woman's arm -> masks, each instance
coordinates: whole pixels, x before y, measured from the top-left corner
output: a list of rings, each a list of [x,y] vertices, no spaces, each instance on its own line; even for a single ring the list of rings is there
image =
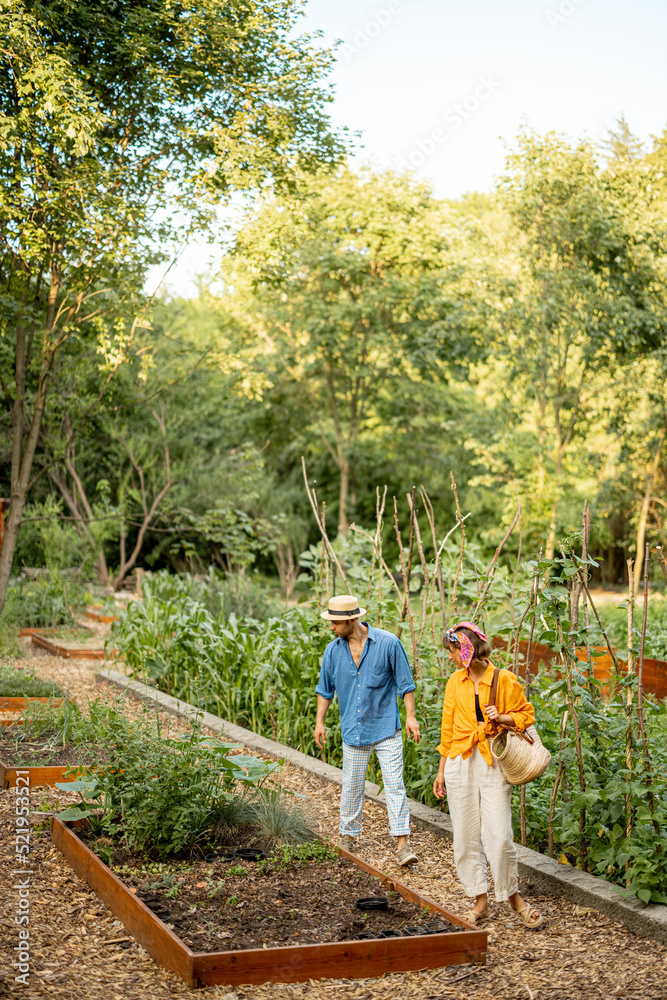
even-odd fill
[[[522,732],[536,721],[533,707],[526,699],[523,687],[515,675],[508,671],[502,671],[499,678],[497,700],[505,711],[501,714],[496,706],[486,706],[485,711],[489,719],[502,725],[511,726]]]

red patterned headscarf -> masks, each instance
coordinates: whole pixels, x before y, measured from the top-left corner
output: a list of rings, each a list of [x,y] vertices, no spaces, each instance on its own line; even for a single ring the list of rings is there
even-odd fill
[[[469,621],[464,621],[458,623],[445,633],[447,639],[452,643],[460,647],[460,656],[463,666],[467,668],[470,664],[475,654],[474,647],[468,636],[463,633],[459,633],[459,629],[466,628],[477,634],[483,641],[487,641],[487,637],[477,625]]]

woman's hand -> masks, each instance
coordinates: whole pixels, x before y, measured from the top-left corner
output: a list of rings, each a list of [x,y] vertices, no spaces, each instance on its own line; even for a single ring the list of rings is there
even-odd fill
[[[508,727],[514,727],[514,721],[512,716],[508,714],[500,714],[496,705],[486,705],[484,710],[489,720]]]
[[[434,794],[437,799],[443,799],[446,795],[446,790],[444,780],[444,774],[438,772],[438,773],[433,784],[433,790]]]

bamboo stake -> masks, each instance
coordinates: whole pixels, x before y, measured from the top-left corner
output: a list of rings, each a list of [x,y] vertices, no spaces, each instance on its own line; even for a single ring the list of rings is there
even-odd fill
[[[524,689],[526,700],[530,701],[530,681],[531,677],[530,664],[531,650],[535,624],[535,617],[532,618],[526,654],[524,682]],[[527,846],[526,811],[526,785],[521,785],[520,802],[521,842],[523,846]],[[529,607],[537,605],[538,581],[538,574],[536,573],[531,584],[531,595]],[[519,640],[517,636],[515,649],[517,652],[515,672],[518,672],[518,660]]]
[[[431,583],[428,571],[428,567],[424,553],[420,530],[418,523],[417,512],[414,508],[414,489],[412,494],[406,494],[411,513],[414,518],[415,538],[423,574],[424,580],[422,599],[422,616],[418,641],[421,642],[424,634],[428,612],[428,600]],[[433,633],[435,640],[435,633]]]
[[[515,564],[511,596],[511,614],[512,624],[516,626],[516,612],[515,605],[516,585],[518,572],[522,551],[522,527],[521,512],[517,495],[517,505],[519,508],[519,543],[517,557]],[[513,637],[515,643],[520,640],[515,630]],[[508,653],[513,652],[508,642]]]
[[[601,620],[596,607],[582,573],[581,565],[577,569],[577,574],[583,585],[583,588],[594,614],[599,627],[605,640],[609,652],[612,659],[617,676],[621,673],[618,661],[615,653],[611,645],[607,632],[604,627]],[[570,550],[572,558],[576,560],[576,556],[571,548]]]
[[[431,532],[434,554],[433,578],[437,585],[439,590],[441,605],[441,613],[443,621],[443,630],[446,629],[446,615],[444,585],[440,562],[440,555],[437,541],[433,508],[425,488],[421,485],[420,493]],[[435,625],[433,621],[433,627],[434,645],[435,643]],[[434,597],[432,600],[432,612],[434,616]]]
[[[387,486],[385,485],[381,502],[380,503],[379,486],[376,490],[376,520],[377,524],[374,545],[374,555],[376,551],[377,553],[379,564],[378,595],[378,611],[376,623],[376,627],[379,627],[381,618],[382,596],[382,582],[383,578],[382,567],[382,524],[385,506],[387,491]]]
[[[660,837],[661,833],[659,824],[655,818],[655,801],[652,789],[652,780],[650,770],[650,762],[648,744],[645,727],[643,709],[643,670],[645,643],[647,624],[648,596],[648,576],[650,556],[650,545],[648,541],[645,546],[644,563],[644,584],[642,625],[639,661],[637,675],[637,711],[643,750],[644,767],[647,780],[649,805],[652,817],[652,821],[656,835]],[[660,852],[659,846],[656,851]]]
[[[634,656],[634,611],[635,597],[633,561],[630,557],[627,561],[629,588],[629,592],[627,608],[627,674],[628,680],[634,676],[635,667]],[[626,734],[626,766],[628,773],[627,780],[629,783],[632,779],[632,706],[633,698],[632,685],[628,682],[626,708],[627,723]],[[632,829],[633,822],[631,794],[628,790],[625,797],[626,809],[626,836],[630,836]]]
[[[471,616],[471,620],[474,621],[481,610],[488,594],[496,570],[498,559],[505,545],[512,533],[517,522],[520,517],[521,509],[517,498],[517,510],[510,526],[500,544],[497,548],[485,575],[486,581],[486,585],[479,597],[474,610]]]
[[[590,678],[591,662],[590,636],[589,634],[589,614],[587,592],[584,588],[582,598],[584,622],[586,633],[586,641],[585,645],[586,649],[587,675],[589,683],[589,691],[591,688]],[[582,529],[582,558],[587,561],[588,557],[590,534],[590,507],[585,500]],[[584,580],[586,583],[588,576],[587,569],[584,574]]]
[[[667,581],[667,564],[663,552],[662,546],[657,546],[656,549],[660,563],[663,574]]]
[[[455,575],[452,593],[452,605],[455,616],[458,616],[457,595],[458,580],[464,554],[465,546],[465,528],[462,516],[455,482],[453,472],[450,472],[451,484],[455,499],[457,520],[461,527],[462,536],[460,553]]]
[[[558,620],[558,635],[561,648],[560,656],[566,673],[566,678],[568,701],[568,706],[573,718],[575,730],[575,747],[578,767],[580,790],[583,794],[586,790],[586,785],[581,744],[580,730],[578,716],[575,709],[572,688],[572,679],[571,674],[572,666],[569,655],[564,655],[563,648],[565,643],[561,624]],[[586,810],[584,806],[580,811],[580,853],[582,870],[587,872],[587,845],[585,836]]]
[[[387,575],[397,593],[400,602],[402,602],[404,596],[395,579],[382,554],[378,552],[379,563],[382,567]],[[348,529],[362,535],[375,544],[375,538],[368,532],[355,524],[351,524]]]
[[[553,843],[554,839],[554,824],[555,808],[558,791],[563,773],[563,761],[561,756],[552,792],[549,817],[548,838],[548,850],[550,859],[554,857]],[[568,713],[567,709],[564,713],[561,726],[561,755],[564,749],[566,730],[568,718]]]
[[[323,539],[333,561],[337,567],[340,573],[346,589],[349,593],[350,588],[344,571],[339,561],[320,518],[316,497],[309,487],[305,462],[305,458],[302,455],[302,468],[306,492]]]
[[[519,671],[518,662],[520,651],[520,633],[525,619],[533,604],[537,605],[537,595],[539,591],[539,569],[536,567],[534,571],[533,581],[531,582],[530,599],[519,621],[516,631],[516,642],[514,647],[513,666],[513,672],[518,675]],[[541,548],[538,557],[538,565],[541,560],[542,552]],[[531,631],[531,639],[532,641],[533,629]],[[533,628],[534,630],[534,620],[533,622]]]
[[[411,634],[413,653],[413,659],[417,680],[421,681],[421,675],[418,649],[414,625],[414,620],[409,600],[409,578],[405,558],[398,518],[398,505],[396,497],[394,497],[394,523],[401,559],[402,574],[404,586],[404,611],[407,615]],[[400,640],[402,629],[399,627],[397,635]],[[404,614],[400,620],[404,621]]]

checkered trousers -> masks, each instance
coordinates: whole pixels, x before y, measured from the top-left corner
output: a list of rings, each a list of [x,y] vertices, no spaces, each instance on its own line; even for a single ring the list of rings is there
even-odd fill
[[[409,810],[403,778],[403,744],[402,733],[399,728],[393,736],[369,745],[359,746],[343,745],[343,780],[340,809],[340,835],[358,836],[361,832],[365,782],[371,754],[375,751],[381,768],[391,834],[396,837],[410,834],[410,821]]]

